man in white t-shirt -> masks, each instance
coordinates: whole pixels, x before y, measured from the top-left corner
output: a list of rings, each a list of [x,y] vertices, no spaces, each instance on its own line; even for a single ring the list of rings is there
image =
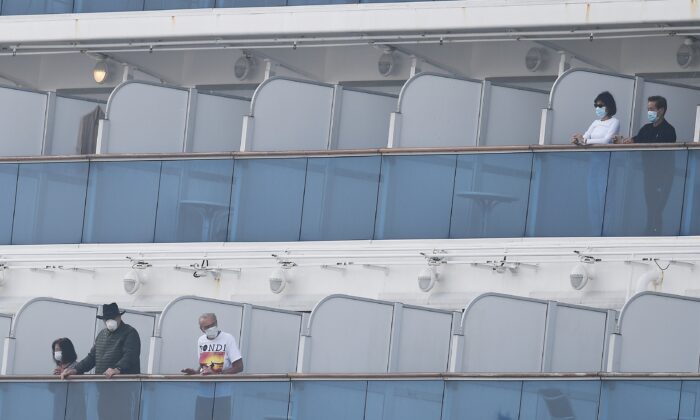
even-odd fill
[[[199,323],[200,329],[204,334],[198,338],[198,355],[199,365],[198,369],[186,368],[181,371],[186,374],[200,374],[204,375],[215,374],[234,374],[243,371],[243,360],[235,339],[231,334],[219,330],[216,315],[213,313],[204,313],[199,318]]]

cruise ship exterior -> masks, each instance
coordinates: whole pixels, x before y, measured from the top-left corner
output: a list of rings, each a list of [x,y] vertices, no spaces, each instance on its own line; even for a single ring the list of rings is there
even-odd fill
[[[700,8],[695,0],[0,0],[0,207],[0,420],[164,419],[419,420],[679,420],[700,419],[700,87]],[[110,301],[125,309],[124,321],[139,331],[141,375],[56,377],[50,348],[57,337],[70,337],[82,359],[105,324],[96,318]],[[242,375],[184,376],[180,370],[196,365],[199,315],[213,312],[239,345],[245,366]],[[599,142],[593,128],[612,127]]]

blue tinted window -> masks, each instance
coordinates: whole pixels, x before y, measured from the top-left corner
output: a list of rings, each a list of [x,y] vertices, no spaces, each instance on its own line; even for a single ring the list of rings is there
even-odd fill
[[[214,402],[214,390],[215,384],[211,382],[143,382],[142,389],[140,416],[139,420],[159,420],[163,419],[176,420],[211,420]]]
[[[144,0],[74,0],[74,12],[78,13],[81,12],[104,12],[127,11],[138,11],[144,9]]]
[[[78,163],[56,163],[20,164],[12,240],[12,244],[36,244],[77,243],[81,241],[88,173],[88,162]]]
[[[66,419],[75,420],[139,420],[139,405],[141,386],[141,382],[69,382],[66,412]]]
[[[213,8],[215,5],[215,0],[145,0],[144,10],[180,9],[203,8]]]
[[[363,381],[294,381],[292,385],[292,392],[289,419],[320,420],[363,420],[364,416],[367,382]]]
[[[216,383],[213,420],[254,420],[287,419],[290,391],[290,382],[283,382],[220,382]]]
[[[522,385],[521,381],[445,381],[445,390],[442,420],[461,420],[470,419],[479,420],[483,419],[506,420],[518,420]]]
[[[378,211],[375,232],[375,239],[409,239],[413,238],[436,239],[449,237],[450,220],[456,163],[456,155],[429,155],[427,156],[383,156],[382,164]]]
[[[0,164],[0,196],[5,197],[0,203],[0,244],[6,245],[11,243],[13,218],[15,207],[15,199],[17,186],[18,164]]]
[[[67,383],[51,382],[53,383],[37,383],[6,382],[0,384],[0,419],[63,419],[66,405],[66,401]]]
[[[286,5],[286,0],[216,0],[216,7],[222,8],[233,7],[251,7],[274,6],[282,6]]]
[[[605,211],[605,223],[603,232],[604,236],[675,236],[679,234],[681,211],[686,172],[687,153],[684,149],[676,151],[637,151],[612,153]]]
[[[606,152],[567,152],[565,153],[535,153],[526,232],[526,236],[601,236],[603,215],[610,153]]]
[[[684,235],[700,235],[700,150],[690,150],[688,157],[687,171],[683,204],[681,234]]]
[[[682,381],[679,418],[686,419],[700,418],[700,381]]]
[[[226,241],[228,224],[233,165],[233,160],[188,160],[184,161],[164,161],[162,165],[157,212],[155,242],[189,242],[212,241],[221,242]]]
[[[358,3],[358,0],[287,0],[287,5],[291,6],[296,5],[308,5],[329,4],[341,4]]]
[[[678,419],[681,381],[603,381],[600,401],[599,420],[647,420]]]
[[[83,243],[128,243],[153,242],[161,162],[147,161],[133,161],[131,162],[93,162],[90,166],[85,222],[83,232]]]
[[[413,420],[440,420],[443,394],[443,381],[368,381],[367,397],[364,420],[379,420],[390,419]]]
[[[562,419],[593,420],[597,419],[599,397],[600,393],[600,381],[525,381],[523,385],[520,420],[558,420]]]
[[[377,156],[369,157],[321,158],[309,158],[304,198],[301,240],[345,240],[372,239],[375,217],[381,157]]]
[[[304,157],[297,159],[243,159],[235,162],[229,241],[299,241],[302,207],[307,161]]]
[[[515,153],[511,154],[475,154],[458,156],[450,232],[450,238],[487,237],[520,237],[524,235],[532,164],[532,153]]]
[[[3,15],[43,14],[56,13],[70,13],[73,9],[73,0],[18,0],[1,0],[2,6],[1,10]]]

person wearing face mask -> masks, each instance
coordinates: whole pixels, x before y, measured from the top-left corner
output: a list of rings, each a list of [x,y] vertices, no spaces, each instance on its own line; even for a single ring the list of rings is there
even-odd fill
[[[235,339],[231,334],[221,331],[218,327],[218,322],[215,313],[204,313],[199,318],[199,325],[200,329],[204,334],[198,338],[198,353],[199,367],[195,369],[189,368],[182,369],[182,372],[189,375],[198,373],[203,375],[218,374],[234,374],[243,371],[243,360]]]
[[[96,338],[93,346],[88,355],[73,368],[65,369],[60,376],[65,378],[71,375],[86,373],[95,367],[95,373],[103,375],[108,378],[121,374],[140,374],[140,351],[141,343],[137,330],[122,321],[121,316],[126,311],[120,311],[116,303],[102,305],[102,315],[98,315],[97,318],[103,320],[106,327],[100,331]]]
[[[647,111],[647,119],[648,123],[641,128],[636,136],[624,139],[622,143],[667,143],[676,142],[676,133],[674,127],[664,118],[667,111],[667,100],[661,96],[651,96],[648,98]]]
[[[51,346],[53,357],[56,367],[53,371],[53,375],[60,375],[65,369],[74,368],[77,363],[77,355],[73,344],[69,338],[59,338],[54,340]]]
[[[620,127],[619,119],[613,117],[616,113],[616,104],[614,98],[609,92],[606,91],[599,94],[594,101],[594,110],[597,118],[590,126],[584,134],[574,134],[571,139],[571,143],[578,145],[597,144],[607,144],[612,143],[614,138],[618,134]]]

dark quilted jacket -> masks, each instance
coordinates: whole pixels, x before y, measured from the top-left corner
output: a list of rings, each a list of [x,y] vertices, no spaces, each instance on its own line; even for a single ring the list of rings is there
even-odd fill
[[[118,368],[121,374],[140,374],[140,350],[141,344],[138,332],[134,328],[127,324],[122,323],[113,333],[106,328],[101,331],[95,339],[95,343],[88,355],[76,365],[76,369],[80,374],[89,371],[94,367],[96,374],[102,374],[109,368]]]

